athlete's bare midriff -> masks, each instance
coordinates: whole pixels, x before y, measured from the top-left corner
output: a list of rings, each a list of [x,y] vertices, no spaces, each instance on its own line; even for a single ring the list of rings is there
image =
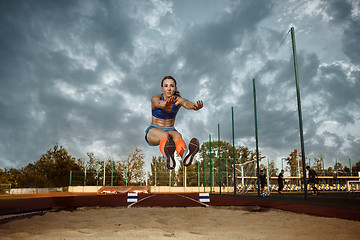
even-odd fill
[[[163,127],[173,127],[175,123],[175,118],[171,119],[160,119],[153,116],[152,117],[152,124],[153,124]]]

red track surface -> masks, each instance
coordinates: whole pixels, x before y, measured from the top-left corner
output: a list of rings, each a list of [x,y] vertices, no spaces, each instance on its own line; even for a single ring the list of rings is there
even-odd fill
[[[13,214],[35,211],[65,209],[80,207],[93,207],[97,206],[104,207],[190,207],[221,206],[257,206],[274,208],[299,213],[328,217],[332,217],[360,221],[360,210],[348,209],[314,205],[293,203],[280,201],[270,200],[259,198],[253,198],[224,195],[210,195],[210,203],[199,203],[199,194],[195,193],[191,194],[186,194],[180,193],[178,194],[139,194],[137,203],[127,203],[127,194],[109,195],[81,194],[65,194],[25,196],[21,198],[0,199],[0,215]]]

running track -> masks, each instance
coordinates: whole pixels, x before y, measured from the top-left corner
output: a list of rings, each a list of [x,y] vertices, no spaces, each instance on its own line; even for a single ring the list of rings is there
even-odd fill
[[[70,209],[80,207],[126,207],[130,208],[137,207],[205,207],[228,206],[256,206],[272,208],[299,213],[307,214],[326,217],[332,217],[360,221],[360,210],[348,209],[314,205],[293,203],[289,202],[278,201],[261,198],[253,198],[225,195],[210,195],[210,202],[205,203],[199,202],[199,194],[195,193],[181,193],[177,194],[139,194],[137,203],[127,202],[127,194],[109,195],[83,194],[61,194],[36,196],[27,196],[20,198],[4,199],[0,199],[0,215],[7,216],[5,215],[27,213],[37,211],[55,210]]]

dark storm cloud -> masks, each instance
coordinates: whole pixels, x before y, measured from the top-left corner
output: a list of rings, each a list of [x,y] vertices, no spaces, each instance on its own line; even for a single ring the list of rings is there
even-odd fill
[[[358,65],[360,64],[360,57],[358,53],[360,52],[360,46],[358,43],[358,39],[360,39],[360,19],[356,19],[358,20],[352,20],[349,25],[344,31],[343,44],[343,49],[344,53],[348,56],[352,63]]]
[[[290,25],[294,22],[278,22],[283,16],[274,16],[274,12],[287,11],[274,1],[230,1],[227,5],[227,10],[217,11],[216,17],[209,19],[199,16],[201,23],[196,22],[190,23],[176,15],[176,8],[169,10],[170,2],[132,1],[0,1],[0,67],[0,135],[7,140],[0,143],[1,161],[0,168],[12,166],[21,167],[30,162],[37,161],[43,153],[57,143],[64,145],[75,157],[85,157],[88,150],[115,156],[128,153],[132,147],[139,146],[144,149],[149,149],[144,140],[144,130],[150,122],[150,100],[152,95],[160,93],[160,81],[166,75],[172,75],[178,80],[178,87],[183,97],[193,101],[198,97],[203,98],[205,108],[193,113],[182,108],[177,118],[176,127],[186,134],[185,139],[196,135],[202,141],[207,141],[209,134],[217,135],[217,124],[221,123],[221,135],[224,140],[231,141],[231,106],[235,107],[235,139],[251,149],[255,148],[252,78],[256,79],[259,136],[262,152],[267,155],[274,151],[281,152],[283,157],[299,146],[298,121],[294,74],[290,35],[282,42],[287,31],[279,26]],[[334,147],[346,148],[356,154],[356,150],[350,149],[359,145],[358,137],[350,134],[344,138],[325,127],[328,122],[335,122],[340,126],[351,126],[357,123],[360,101],[358,96],[359,84],[359,48],[356,40],[360,37],[358,20],[351,15],[350,2],[333,1],[322,3],[327,15],[332,18],[329,24],[343,30],[342,49],[348,58],[329,63],[323,63],[319,52],[310,52],[306,46],[299,44],[298,53],[298,64],[302,102],[306,150],[316,156],[321,153],[338,154]],[[288,54],[272,59],[275,49],[282,44]],[[292,18],[299,27],[302,39],[307,38],[303,25]]]
[[[346,140],[336,132],[324,131],[323,126],[327,126],[325,120],[336,123],[340,127],[351,125],[358,121],[358,113],[360,108],[358,92],[360,88],[358,78],[358,67],[353,68],[343,61],[330,64],[322,64],[316,52],[310,53],[303,50],[307,46],[302,46],[297,53],[303,117],[305,145],[305,151],[310,158],[315,157],[322,153],[326,153],[326,157],[332,159],[338,156],[357,156],[355,149],[348,148],[344,151],[345,145],[349,144],[354,147],[358,142],[355,137],[351,142],[350,137]],[[295,148],[300,149],[300,144],[294,75],[292,55],[289,59],[272,60],[257,73],[248,73],[248,80],[255,76],[256,80],[259,139],[260,148],[270,150],[262,153],[266,154],[274,150],[287,154]],[[346,2],[341,9],[335,7],[338,2],[329,5],[328,12],[332,8],[332,21],[345,26],[343,41],[343,49],[353,64],[358,64],[358,48],[356,44],[358,24],[354,24],[356,20],[350,20],[351,10]],[[250,124],[253,117],[247,108],[252,107],[252,92],[248,90],[253,86],[244,82],[243,87],[248,89],[243,95],[239,96],[237,102],[248,103],[241,106],[241,118],[249,118],[242,123],[249,128],[241,129],[242,138],[254,136],[254,124]],[[268,41],[273,42],[281,38],[275,34],[269,34]],[[262,52],[262,48],[252,48],[256,52]],[[321,121],[318,119],[326,119]]]
[[[360,154],[360,140],[353,137],[354,136],[348,135],[348,139],[350,143],[350,146],[346,148],[347,153],[348,152],[352,152],[354,155],[355,156],[359,156]],[[357,158],[353,159],[355,158],[351,159],[356,161],[358,160]],[[353,162],[354,164],[354,161]]]
[[[106,135],[110,135],[121,124],[125,125],[122,114],[130,113],[122,106],[124,98],[117,94],[111,94],[110,90],[103,86],[97,87],[102,84],[100,77],[104,70],[109,67],[107,60],[112,62],[121,69],[128,69],[129,62],[122,55],[132,55],[132,45],[135,28],[131,26],[133,21],[127,16],[125,7],[121,6],[124,2],[48,1],[1,1],[1,29],[0,48],[3,55],[0,66],[1,71],[0,106],[3,114],[1,118],[1,135],[6,137],[6,143],[1,148],[3,158],[7,165],[21,166],[20,162],[32,162],[38,160],[41,154],[56,143],[62,144],[80,138],[84,145],[90,144],[97,139],[104,139]],[[109,60],[104,59],[97,55],[96,46],[100,46],[109,53]],[[95,62],[96,66],[91,69],[85,66],[80,56]],[[66,95],[58,87],[65,84],[64,88],[70,88],[74,91]],[[131,84],[121,86],[123,90],[132,89]],[[84,95],[81,101],[75,100],[71,95],[76,98]],[[88,135],[88,137],[79,137],[83,135]],[[93,92],[92,87],[98,90]],[[18,153],[20,147],[22,152]]]
[[[205,25],[195,26],[187,31],[183,40],[179,45],[180,51],[186,60],[186,65],[185,69],[192,74],[189,78],[193,78],[197,79],[203,76],[209,76],[211,79],[211,88],[218,91],[212,91],[217,98],[223,93],[222,89],[232,78],[231,74],[232,70],[227,59],[227,55],[237,47],[241,47],[246,36],[254,32],[258,23],[270,14],[272,5],[270,1],[245,1],[238,4],[232,12],[224,16],[218,20]],[[263,6],[260,11],[258,8],[258,3]]]
[[[231,93],[231,83],[238,77],[233,75],[234,66],[229,59],[229,55],[237,48],[251,49],[246,46],[252,42],[246,42],[243,40],[250,40],[249,36],[256,31],[258,23],[271,14],[272,3],[268,1],[243,1],[236,4],[230,13],[225,14],[220,18],[207,24],[201,25],[196,25],[188,29],[179,45],[179,52],[185,61],[185,65],[182,72],[182,78],[187,80],[186,91],[189,96],[197,94],[199,90],[205,87],[201,85],[199,80],[203,78],[209,78],[205,85],[209,92],[206,103],[209,108],[218,106],[222,106],[213,113],[217,118],[212,117],[207,121],[209,126],[216,126],[217,122],[225,122],[231,117],[230,106],[223,106],[224,101]],[[246,59],[246,54],[239,56]],[[225,130],[224,135],[228,135],[229,132]],[[259,4],[263,5],[261,9],[258,8]],[[241,67],[241,61],[236,68]]]
[[[359,98],[356,94],[359,88],[356,80],[356,70],[349,71],[346,65],[339,64],[322,65],[316,53],[307,53],[298,49],[298,64],[302,104],[306,151],[311,156],[316,156],[325,152],[330,156],[338,156],[340,151],[334,149],[343,149],[344,141],[339,135],[327,131],[319,133],[319,129],[323,126],[322,121],[318,122],[313,120],[325,117],[331,121],[337,121],[339,125],[344,126],[355,123],[356,116],[353,109],[359,109]],[[251,74],[256,77],[258,123],[260,147],[267,149],[272,148],[288,153],[295,148],[300,149],[300,144],[296,95],[292,55],[289,59],[277,60],[272,60],[255,74],[250,73],[248,79],[251,79]],[[241,120],[245,127],[240,127],[241,138],[251,138],[254,134],[253,112],[251,113],[253,101],[252,84],[244,83],[243,87],[247,89],[243,95],[239,96],[237,102],[248,103],[241,106]],[[323,139],[331,139],[327,143]],[[346,154],[354,155],[353,151]]]
[[[359,7],[359,1],[352,1],[333,0],[331,1],[327,1],[323,2],[325,9],[326,13],[331,17],[331,21],[335,23],[340,25],[344,25],[344,33],[342,41],[343,43],[343,51],[349,58],[353,64],[360,64],[360,57],[357,53],[360,51],[360,47],[358,43],[358,39],[360,38],[360,20],[358,16],[352,17],[352,11],[354,10],[352,5],[356,5]]]
[[[329,1],[325,1],[322,3],[324,6],[326,13],[331,17],[333,22],[337,23],[341,23],[344,21],[349,20],[351,13],[352,7],[350,2],[341,0],[331,0]]]
[[[352,82],[347,75],[349,73],[344,69],[342,69],[340,65],[331,66],[326,66],[320,67],[319,74],[322,80],[316,86],[318,96],[322,98],[323,105],[321,110],[328,116],[344,125],[355,122],[354,121],[353,109],[360,109],[360,99],[358,95],[359,85],[358,81]]]

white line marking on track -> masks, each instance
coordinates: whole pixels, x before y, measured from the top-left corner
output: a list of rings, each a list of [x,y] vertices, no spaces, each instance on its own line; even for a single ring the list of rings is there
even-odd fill
[[[195,199],[185,196],[179,194],[175,194],[184,198],[185,198],[189,199],[203,205],[206,207],[209,207],[209,205],[201,202]]]
[[[155,196],[156,194],[152,195],[151,195],[142,199],[127,206],[127,208],[130,208],[134,205],[142,201],[151,197]]]

